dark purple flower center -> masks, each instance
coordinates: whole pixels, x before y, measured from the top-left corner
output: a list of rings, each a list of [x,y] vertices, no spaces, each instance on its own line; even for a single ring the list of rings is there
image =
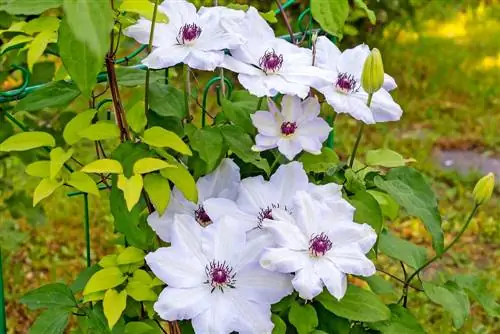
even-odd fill
[[[274,204],[272,204],[272,205],[265,208],[262,208],[258,215],[257,226],[258,228],[262,228],[262,224],[265,219],[269,219],[272,220],[274,219],[273,214],[273,209],[276,209],[281,208],[291,214],[291,212],[286,206],[282,206],[278,203]]]
[[[346,73],[340,73],[337,78],[336,85],[336,89],[341,92],[347,94],[355,92],[358,88],[357,86],[357,82],[354,77],[353,75]]]
[[[205,267],[205,271],[207,278],[206,284],[209,284],[212,288],[211,293],[218,287],[222,292],[224,287],[234,288],[235,278],[236,274],[232,272],[233,270],[225,261],[221,262],[213,260]]]
[[[195,210],[195,218],[196,220],[200,225],[205,227],[211,224],[212,222],[210,218],[202,205],[199,205],[198,209]]]
[[[322,233],[318,235],[313,235],[309,242],[309,250],[311,255],[316,257],[326,255],[324,254],[332,248],[332,243],[328,237],[325,233]]]
[[[297,126],[296,122],[283,122],[281,126],[281,133],[286,136],[294,134],[297,128]]]
[[[192,24],[186,24],[180,28],[179,32],[178,33],[177,40],[178,44],[183,44],[190,43],[197,39],[200,35],[202,31],[202,30],[199,26],[194,23],[190,23]]]
[[[282,67],[283,63],[283,55],[281,54],[277,54],[274,49],[272,50],[267,50],[264,55],[260,58],[259,63],[260,68],[265,72],[267,73],[272,72],[276,72]]]

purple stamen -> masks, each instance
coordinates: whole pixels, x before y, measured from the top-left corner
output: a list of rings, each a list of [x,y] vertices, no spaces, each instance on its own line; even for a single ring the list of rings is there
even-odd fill
[[[332,248],[332,243],[328,237],[325,233],[321,233],[321,234],[313,236],[310,240],[309,243],[309,250],[311,255],[316,257],[326,255],[324,254]]]
[[[259,65],[263,71],[267,73],[272,72],[276,72],[281,69],[281,68],[283,64],[283,56],[282,54],[278,55],[275,51],[274,49],[272,50],[267,50],[264,55],[260,58],[259,63]]]
[[[195,211],[195,218],[198,223],[202,226],[205,227],[211,224],[212,222],[210,218],[201,204]]]
[[[279,203],[275,204],[272,204],[272,205],[265,208],[262,208],[258,215],[257,226],[258,228],[262,228],[262,224],[265,219],[275,220],[274,219],[272,212],[273,209],[283,208],[286,211],[291,214],[291,212],[286,206],[282,207],[281,208]]]
[[[180,28],[179,32],[178,33],[177,40],[178,44],[187,44],[192,42],[198,38],[201,34],[202,30],[199,26],[194,23],[190,24],[186,24]]]
[[[297,126],[296,122],[283,122],[281,126],[281,133],[286,136],[288,136],[294,134],[297,128]]]
[[[353,75],[345,73],[340,73],[337,78],[336,85],[337,90],[345,94],[356,92],[359,89],[356,87],[357,83]]]
[[[211,293],[218,287],[223,293],[223,288],[229,287],[230,288],[234,288],[235,278],[236,274],[231,272],[234,270],[225,262],[219,262],[214,260],[205,267],[205,272],[207,277],[207,281],[205,281],[205,284],[209,284],[212,288]]]

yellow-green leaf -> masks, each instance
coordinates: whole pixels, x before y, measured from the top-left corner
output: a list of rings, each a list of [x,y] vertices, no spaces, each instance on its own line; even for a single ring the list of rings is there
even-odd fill
[[[20,44],[26,43],[32,41],[34,37],[22,35],[17,35],[7,42],[0,47],[0,54],[1,54],[7,49],[10,47]]]
[[[187,199],[195,203],[197,202],[198,198],[197,188],[195,181],[189,171],[184,168],[181,164],[177,164],[177,168],[167,168],[160,170],[160,174],[174,183],[177,188],[182,192]]]
[[[140,262],[144,263],[144,259],[145,255],[144,251],[138,248],[131,246],[129,247],[128,247],[119,254],[116,260],[117,264],[120,265],[130,264]]]
[[[54,31],[44,30],[36,35],[32,42],[30,43],[27,54],[27,60],[28,66],[30,71],[32,71],[34,63],[41,57],[49,42],[57,40],[57,35]]]
[[[138,281],[129,281],[129,282],[126,287],[127,294],[137,301],[156,301],[158,297],[156,293],[149,287]]]
[[[123,169],[121,165],[117,160],[109,159],[101,159],[90,163],[83,167],[80,171],[87,173],[108,173],[121,174],[123,173]]]
[[[57,31],[59,27],[60,21],[56,16],[42,16],[35,19],[31,20],[24,25],[21,30],[27,34],[32,35],[39,32],[46,31]]]
[[[58,182],[52,179],[48,178],[45,178],[41,180],[41,181],[35,189],[33,197],[33,205],[34,207],[38,203],[45,198],[49,196],[59,187],[64,183],[62,182]]]
[[[144,285],[149,286],[152,284],[153,280],[149,274],[144,270],[140,269],[139,269],[135,271],[134,270],[133,277],[128,281],[136,281],[141,283]]]
[[[152,202],[157,211],[162,215],[166,209],[168,205],[170,198],[171,192],[169,182],[163,177],[159,175],[155,174],[148,174],[144,176],[144,188]]]
[[[99,301],[104,299],[105,291],[100,291],[98,292],[92,293],[84,296],[82,302],[85,303],[95,301]]]
[[[26,167],[25,171],[28,175],[33,176],[39,177],[46,178],[50,177],[50,162],[48,161],[38,161],[33,163],[32,163]]]
[[[144,101],[140,101],[135,104],[130,108],[127,109],[126,113],[126,117],[129,125],[135,133],[141,133],[147,125],[147,119],[145,111],[145,106]]]
[[[55,147],[57,148],[52,149],[50,153],[50,178],[55,179],[62,167],[65,163],[67,161],[70,159],[74,152],[71,148],[66,152],[61,148],[59,147]]]
[[[140,15],[148,20],[152,21],[153,16],[154,4],[146,0],[124,0],[120,7],[120,10],[123,11],[135,13]],[[168,23],[168,18],[165,14],[160,11],[157,11],[156,18],[156,22],[164,23]]]
[[[32,131],[34,132],[24,132],[16,134],[8,138],[0,144],[0,151],[8,152],[13,151],[23,151],[41,147],[46,146],[52,147],[55,146],[55,140],[52,135],[45,132]]]
[[[120,137],[120,132],[118,128],[115,123],[106,121],[100,121],[91,125],[77,134],[80,136],[94,141],[112,139]]]
[[[139,200],[143,186],[143,180],[141,174],[136,174],[129,178],[126,178],[122,173],[118,177],[118,188],[122,190],[124,194],[124,197],[126,201],[128,210],[131,211],[132,209]]]
[[[93,293],[113,288],[123,283],[126,279],[126,277],[118,267],[115,266],[102,269],[93,274],[87,283],[84,289],[83,295],[87,295]]]
[[[93,118],[98,111],[94,109],[90,109],[85,111],[78,114],[69,121],[66,125],[63,132],[63,137],[66,142],[70,145],[72,145],[79,141],[81,138],[79,134],[80,131],[89,127]]]
[[[133,169],[134,173],[139,174],[144,174],[159,170],[170,167],[172,167],[176,168],[176,166],[168,163],[160,159],[147,157],[148,158],[143,158],[135,162]]]
[[[117,266],[117,259],[118,255],[116,254],[111,254],[103,257],[98,263],[100,267],[105,268],[110,267]]]
[[[108,325],[111,330],[120,318],[126,306],[127,292],[124,290],[119,293],[115,289],[111,289],[106,291],[103,302],[103,308],[104,314],[108,321]]]
[[[180,153],[187,155],[192,155],[190,148],[186,145],[178,135],[171,131],[169,131],[157,126],[149,128],[145,131],[142,138],[144,142],[151,146],[163,148],[164,147],[170,148]]]
[[[71,174],[70,178],[67,182],[67,183],[80,191],[98,196],[100,196],[98,188],[96,184],[92,178],[86,174],[82,172],[75,172]]]

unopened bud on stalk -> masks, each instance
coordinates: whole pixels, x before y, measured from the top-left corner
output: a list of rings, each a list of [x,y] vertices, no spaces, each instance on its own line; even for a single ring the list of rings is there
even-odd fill
[[[480,179],[475,186],[473,192],[474,199],[477,205],[481,205],[490,199],[494,190],[495,180],[494,174],[490,172],[485,176]]]
[[[374,48],[369,55],[366,60],[364,64],[361,80],[362,86],[365,91],[369,94],[372,94],[379,90],[382,86],[384,81],[384,71],[382,58],[380,53],[378,49]]]

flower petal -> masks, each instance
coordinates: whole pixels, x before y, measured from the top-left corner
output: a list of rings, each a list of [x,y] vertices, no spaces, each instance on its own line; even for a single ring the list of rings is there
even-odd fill
[[[246,237],[246,230],[242,229],[237,220],[234,217],[226,216],[215,224],[211,224],[204,229],[202,236],[202,248],[204,253],[208,259],[222,262],[227,261],[231,266],[235,266],[239,257],[238,250],[245,247]]]
[[[144,59],[142,61],[143,64],[152,69],[161,69],[171,67],[177,64],[185,61],[188,56],[190,52],[190,48],[180,45],[163,45],[160,47],[156,48]]]
[[[261,268],[259,264],[255,263],[246,267],[238,272],[238,277],[235,285],[238,292],[244,296],[248,300],[261,304],[272,304],[277,302],[287,295],[291,294],[293,290],[291,283],[291,275],[272,272]]]
[[[176,214],[174,218],[172,233],[172,240],[171,242],[172,246],[179,247],[184,252],[193,254],[197,258],[200,263],[208,263],[209,261],[204,254],[201,246],[202,244],[202,235],[203,227],[200,226],[192,216]]]
[[[317,98],[315,97],[309,97],[303,101],[302,104],[302,108],[303,112],[301,116],[296,121],[300,124],[308,120],[314,119],[319,116],[320,112],[320,105]]]
[[[237,218],[237,222],[243,230],[248,231],[256,227],[257,225],[257,221],[256,216],[247,213],[239,209],[235,202],[231,200],[223,198],[212,198],[203,202],[203,206],[207,214],[212,221],[216,223],[223,219],[224,216],[228,216],[232,217]]]
[[[265,333],[271,333],[274,325],[271,320],[271,312],[270,305],[257,303],[247,300],[243,296],[239,298],[234,298],[232,311],[237,315],[234,318],[233,325],[234,331],[242,334]],[[235,293],[239,295],[241,293]],[[228,331],[227,333],[232,331]]]
[[[229,49],[233,49],[244,43],[245,39],[238,34],[232,33],[230,31],[226,31],[220,23],[221,17],[214,12],[207,12],[204,14],[200,15],[199,21],[202,31],[195,44],[198,49],[206,51],[211,51]]]
[[[260,72],[256,75],[252,74],[246,74],[240,73],[238,76],[238,80],[242,86],[248,90],[252,95],[259,97],[263,97],[265,96],[272,97],[280,93],[276,89],[268,87],[266,83],[267,78],[263,72],[259,70],[256,70]]]
[[[197,21],[198,17],[196,11],[196,7],[192,4],[184,0],[168,0],[162,2],[158,7],[158,9],[167,15],[169,19],[169,24],[172,24],[175,28],[179,29],[185,24],[189,24]]]
[[[373,115],[371,111],[366,105],[366,101],[363,101],[355,96],[340,93],[331,85],[325,86],[318,89],[325,97],[328,103],[334,108],[337,113],[347,113],[356,119],[360,120],[367,124],[374,124],[375,122]]]
[[[280,138],[276,136],[268,136],[260,134],[257,134],[255,138],[256,144],[256,145],[252,147],[252,150],[259,152],[271,149],[277,147],[278,143],[278,142]]]
[[[273,235],[275,241],[279,247],[289,248],[288,249],[300,251],[304,251],[308,250],[308,241],[302,231],[295,225],[290,222],[284,221],[273,220],[265,219],[262,224],[263,228],[268,231]]]
[[[170,287],[166,287],[161,293],[157,301],[154,305],[154,309],[163,320],[171,321],[189,319],[194,318],[203,313],[209,308],[210,289],[203,285],[193,288],[181,289]]]
[[[124,35],[125,35],[134,39],[138,42],[142,44],[148,44],[151,27],[151,21],[140,18],[136,24],[130,26],[124,30]],[[176,35],[175,29],[171,26],[167,24],[157,23],[155,25],[155,32],[152,45],[155,47],[159,47],[169,45],[173,45],[175,41]]]
[[[284,74],[266,75],[263,80],[266,87],[271,94],[267,96],[273,96],[279,93],[286,95],[295,95],[301,98],[305,98],[309,93],[310,87],[303,82],[303,80],[296,80],[297,82],[292,81],[288,80]]]
[[[270,187],[277,201],[267,205],[278,204],[284,208],[292,206],[292,199],[296,192],[300,190],[306,190],[308,187],[308,177],[301,162],[292,162],[282,165],[281,165],[271,177],[269,183],[270,183]]]
[[[296,221],[297,226],[301,229],[303,234],[307,236],[311,236],[325,232],[321,223],[325,220],[320,214],[323,209],[321,203],[313,198],[310,194],[305,191],[297,191],[294,197],[294,214]]]
[[[197,181],[198,197],[200,202],[201,202],[208,198],[217,197],[227,198],[232,200],[236,199],[238,187],[240,183],[240,168],[230,159],[224,158],[219,165],[212,173],[202,177]]]
[[[400,119],[402,115],[403,111],[399,105],[394,101],[392,97],[388,92],[383,89],[379,89],[373,96],[372,102],[370,108],[373,112],[373,116],[376,122],[381,122],[396,121]]]
[[[338,247],[334,244],[333,248],[325,254],[334,264],[338,269],[344,273],[349,274],[364,276],[370,276],[375,274],[376,270],[374,264],[365,256],[363,252],[359,246],[355,244],[351,244],[348,246]]]
[[[384,82],[382,88],[388,92],[397,88],[398,87],[394,78],[391,76],[387,74],[384,74]]]
[[[370,53],[369,47],[365,44],[361,44],[351,49],[344,50],[340,56],[338,60],[337,66],[338,72],[343,73],[347,73],[354,76],[357,82],[360,82],[360,80],[365,61]]]
[[[333,263],[326,258],[320,258],[314,265],[316,273],[321,279],[324,285],[325,285],[332,296],[339,300],[345,295],[347,287],[347,276],[338,269],[337,269]]]
[[[310,262],[306,267],[296,272],[292,284],[295,289],[299,294],[300,297],[307,300],[311,300],[318,295],[323,291],[323,284],[319,276],[315,272],[313,267]]]
[[[317,140],[322,143],[327,139],[329,134],[332,129],[324,119],[317,117],[317,118],[310,120],[305,121],[299,125],[296,131],[297,135],[309,138],[313,138]]]
[[[209,307],[205,311],[192,318],[191,322],[195,333],[222,333],[230,333],[236,330],[234,325],[237,315],[234,311],[234,300],[236,293],[230,289],[226,289],[223,293],[218,290],[214,291],[214,293],[209,293],[208,299]]]
[[[258,111],[250,116],[253,124],[257,129],[260,134],[267,136],[280,136],[280,128],[281,124],[278,124],[278,120],[275,113],[270,112],[266,111]]]
[[[225,55],[222,62],[220,66],[230,70],[236,73],[244,74],[252,76],[259,76],[264,77],[265,75],[261,70],[238,59],[229,55]]]
[[[191,51],[185,59],[184,62],[190,67],[196,69],[209,71],[213,71],[216,67],[220,66],[223,61],[224,57],[224,51],[204,51],[199,49],[191,48]]]
[[[244,248],[239,252],[238,259],[237,263],[234,268],[237,271],[252,263],[258,263],[261,256],[266,248],[272,246],[274,243],[271,234],[265,232],[261,229],[255,229],[248,233],[247,234],[247,240]]]
[[[286,138],[281,138],[278,142],[278,148],[280,152],[281,153],[289,160],[293,160],[295,156],[301,152],[302,148],[298,139]]]
[[[236,202],[239,207],[244,211],[250,214],[254,214],[256,218],[259,212],[273,203],[271,196],[270,187],[261,175],[255,177],[250,177],[242,180],[239,187],[238,196]]]
[[[377,235],[375,231],[370,225],[351,222],[352,223],[331,224],[328,233],[330,239],[336,247],[344,248],[343,247],[349,248],[352,245],[357,245],[364,254],[368,253],[375,243],[377,238]],[[336,210],[332,209],[332,215]]]
[[[315,200],[327,202],[328,203],[337,201],[342,199],[342,191],[341,193],[342,186],[334,183],[330,183],[323,185],[317,185],[309,182],[308,187],[308,191]],[[353,210],[354,213],[354,207]]]
[[[285,95],[282,99],[281,104],[281,113],[284,117],[284,121],[292,122],[296,122],[303,112],[302,109],[301,99],[296,96]]]
[[[306,136],[299,136],[298,139],[304,151],[305,151],[312,154],[317,155],[321,154],[322,144],[317,138],[314,138]]]
[[[300,251],[296,251],[284,248],[269,248],[265,250],[260,259],[260,265],[264,268],[268,270],[275,271],[283,273],[290,273],[295,272],[305,267],[310,260],[307,252]]]
[[[321,68],[337,72],[337,67],[336,65],[341,54],[341,53],[337,46],[332,42],[325,36],[321,36],[317,38],[316,45],[316,52],[315,65]]]

